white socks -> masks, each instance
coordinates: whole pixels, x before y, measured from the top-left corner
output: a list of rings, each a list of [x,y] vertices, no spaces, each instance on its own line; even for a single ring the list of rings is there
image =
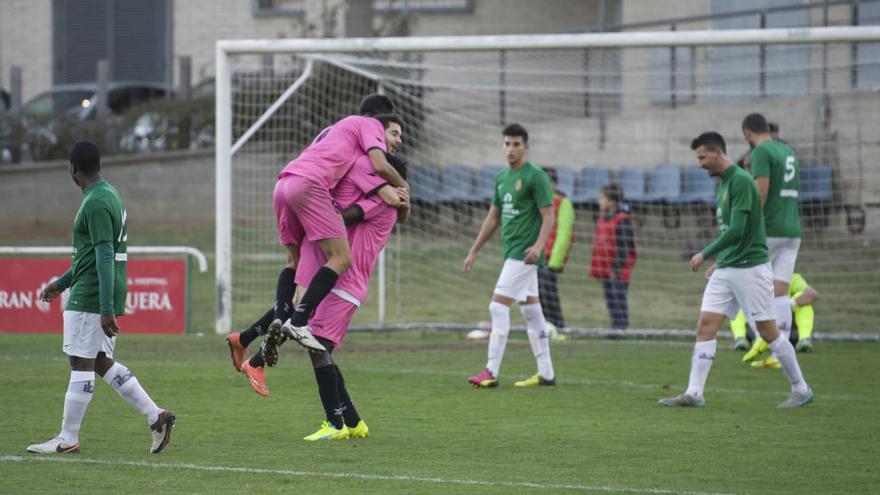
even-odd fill
[[[689,378],[689,384],[685,393],[693,397],[702,398],[706,381],[713,362],[716,349],[716,339],[708,341],[699,341],[695,343],[692,355],[692,361]]]
[[[808,387],[804,379],[793,347],[789,341],[784,335],[780,335],[777,339],[767,345],[779,361],[783,370],[791,385],[792,391],[804,394],[808,391]]]
[[[161,411],[151,398],[141,386],[136,378],[129,369],[120,363],[115,362],[113,366],[106,372],[103,378],[110,386],[114,388],[121,397],[128,403],[146,417],[149,426],[156,422]]]
[[[509,307],[493,300],[488,307],[491,315],[492,327],[489,339],[488,354],[488,358],[486,368],[497,378],[504,353],[510,329],[510,322]]]
[[[65,399],[62,426],[60,436],[67,445],[78,443],[78,435],[85,412],[93,395],[95,384],[95,373],[92,371],[71,371],[69,384]]]
[[[777,326],[779,330],[788,341],[792,326],[792,316],[791,299],[787,296],[776,296],[774,300],[774,304]]]
[[[553,380],[555,376],[552,364],[546,328],[546,322],[543,314],[541,305],[537,302],[532,304],[520,305],[520,310],[522,315],[526,321],[528,338],[534,355],[536,359],[539,375],[547,380]]]

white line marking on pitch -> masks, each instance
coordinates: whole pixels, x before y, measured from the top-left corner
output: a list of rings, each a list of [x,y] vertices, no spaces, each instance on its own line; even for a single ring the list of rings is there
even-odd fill
[[[638,383],[627,380],[596,380],[573,378],[568,379],[557,377],[557,383],[564,385],[608,386],[661,391],[666,390],[675,390],[679,389],[684,390],[687,386],[679,384],[669,384],[669,388],[665,385],[646,383]],[[382,369],[362,367],[350,367],[355,371],[381,374],[388,373],[395,373],[422,374],[466,377],[466,373],[444,369],[414,368]],[[751,395],[771,397],[787,397],[790,393],[785,390],[783,384],[779,391],[756,390],[748,389],[716,387],[706,387],[706,391],[724,394],[741,395]],[[816,397],[823,401],[862,401],[868,398],[857,395],[832,395],[821,394]],[[510,379],[524,379],[531,375],[515,375],[510,375]],[[780,372],[782,370],[772,370]]]
[[[0,462],[48,462],[118,466],[143,467],[157,469],[174,469],[198,471],[258,474],[271,474],[284,476],[305,477],[357,479],[380,481],[395,481],[457,485],[517,488],[528,488],[540,490],[570,490],[588,492],[617,492],[643,494],[672,495],[737,495],[731,493],[680,491],[670,489],[648,488],[636,488],[571,484],[521,482],[450,479],[401,475],[388,475],[361,473],[301,471],[296,470],[222,466],[213,466],[182,463],[178,464],[140,461],[111,461],[96,459],[77,459],[69,457],[56,457],[5,455],[0,457]]]

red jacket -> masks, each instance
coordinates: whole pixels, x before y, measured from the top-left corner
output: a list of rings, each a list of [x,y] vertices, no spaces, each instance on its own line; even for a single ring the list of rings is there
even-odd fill
[[[635,264],[637,256],[634,242],[619,246],[624,239],[617,239],[618,225],[625,220],[629,220],[629,215],[624,212],[618,212],[607,220],[604,214],[600,213],[596,227],[591,263],[591,276],[598,279],[612,279],[619,248],[627,249],[626,258],[619,270],[619,280],[629,283],[631,278],[631,271]]]

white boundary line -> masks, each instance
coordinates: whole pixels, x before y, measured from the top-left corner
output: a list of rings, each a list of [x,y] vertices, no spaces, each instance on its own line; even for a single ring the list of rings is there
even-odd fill
[[[668,394],[677,390],[684,390],[688,385],[679,383],[671,383],[666,385],[647,383],[639,383],[628,380],[596,380],[580,378],[561,378],[557,376],[557,384],[564,385],[604,386],[630,388],[648,390],[655,390],[662,394]],[[432,375],[457,376],[462,377],[462,383],[467,374],[459,371],[432,369],[421,369],[401,368],[392,370],[388,369],[350,366],[346,368],[353,371],[379,374],[387,373],[427,374]],[[706,386],[706,392],[733,395],[746,395],[783,398],[788,396],[789,392],[782,381],[778,391]],[[816,395],[823,401],[861,401],[868,400],[865,396],[846,394]],[[527,378],[532,375],[510,374],[508,379],[512,380]],[[755,370],[755,373],[768,372],[775,372],[781,374],[782,370]]]
[[[616,487],[600,485],[596,486],[577,484],[544,483],[455,479],[448,479],[436,477],[427,477],[346,472],[329,472],[226,466],[215,466],[184,463],[171,463],[136,461],[112,461],[86,458],[29,456],[5,455],[0,457],[0,462],[46,462],[116,466],[141,467],[157,469],[172,469],[198,471],[277,475],[282,476],[351,479],[382,481],[396,481],[437,484],[517,488],[528,488],[540,490],[571,490],[587,492],[627,493],[669,495],[736,495],[731,493],[691,491],[680,491],[669,489]]]

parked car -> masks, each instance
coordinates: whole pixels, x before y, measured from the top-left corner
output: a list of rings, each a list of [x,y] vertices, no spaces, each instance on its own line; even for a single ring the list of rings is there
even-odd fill
[[[96,122],[98,103],[97,85],[93,83],[59,85],[28,100],[14,117],[12,123],[0,127],[0,159],[10,156],[12,161],[23,161],[59,158],[64,156],[72,138],[102,136],[113,133],[114,127],[109,122]],[[173,95],[171,87],[161,83],[129,81],[109,83],[107,102],[111,119],[119,117],[129,109],[155,99]],[[21,127],[17,133],[9,127]],[[115,138],[107,141],[115,145]]]
[[[213,146],[214,136],[214,102],[215,86],[213,77],[201,81],[192,87],[189,101],[178,101],[155,104],[148,104],[134,110],[119,140],[119,150],[126,152],[138,152],[161,151],[175,149],[201,149]]]

